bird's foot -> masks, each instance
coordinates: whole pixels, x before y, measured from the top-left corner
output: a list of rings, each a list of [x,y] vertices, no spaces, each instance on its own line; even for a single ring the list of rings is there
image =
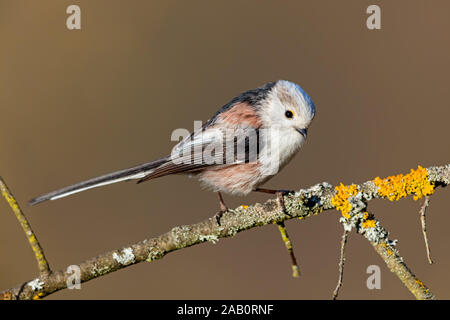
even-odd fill
[[[218,225],[221,226],[221,219],[223,215],[228,209],[223,200],[223,198],[220,192],[217,192],[220,206],[220,211],[215,215],[216,219]]]
[[[289,190],[279,190],[276,194],[281,208],[284,214],[289,215],[287,216],[292,217],[292,215],[288,213],[288,212],[285,205],[284,196],[290,194],[294,193],[293,191]]]
[[[215,217],[218,225],[221,226],[221,219],[223,215],[227,210],[226,208],[225,210],[221,210],[217,213],[216,213]]]

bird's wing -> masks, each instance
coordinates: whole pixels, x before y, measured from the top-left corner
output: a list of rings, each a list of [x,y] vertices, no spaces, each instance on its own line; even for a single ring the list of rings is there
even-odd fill
[[[248,104],[242,102],[236,104],[222,112],[217,114],[205,124],[202,128],[180,142],[174,147],[168,161],[138,181],[138,183],[151,179],[171,174],[184,173],[192,173],[200,171],[207,167],[216,166],[227,166],[242,163],[256,161],[260,150],[260,143],[259,134],[261,125],[261,121],[254,108]]]

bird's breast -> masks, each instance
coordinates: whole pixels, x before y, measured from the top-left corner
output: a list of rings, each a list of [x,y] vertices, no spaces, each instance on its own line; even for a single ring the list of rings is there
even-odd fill
[[[304,137],[294,130],[279,130],[270,132],[266,138],[267,143],[259,156],[259,160],[261,164],[261,173],[267,175],[275,175],[291,160],[300,149],[304,142]]]
[[[198,174],[198,177],[202,184],[213,191],[218,191],[238,195],[246,195],[256,188],[265,178],[261,173],[261,165],[257,162],[248,163],[236,164],[228,166],[215,167],[207,168]]]

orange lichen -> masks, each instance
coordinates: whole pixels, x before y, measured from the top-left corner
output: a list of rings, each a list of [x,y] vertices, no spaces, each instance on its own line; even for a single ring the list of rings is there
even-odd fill
[[[358,191],[357,186],[353,184],[348,186],[344,185],[341,183],[340,185],[335,187],[336,193],[336,194],[331,200],[332,205],[339,211],[341,212],[344,217],[348,219],[351,217],[349,213],[351,210],[351,205],[348,199],[352,196],[356,195]]]
[[[412,194],[415,201],[425,196],[430,195],[434,193],[434,185],[428,180],[428,173],[426,169],[420,166],[415,170],[411,169],[410,173],[404,175],[400,174],[395,176],[390,176],[384,179],[378,177],[373,180],[378,188],[378,194],[383,197],[385,197],[391,201],[396,201],[411,194]]]
[[[429,293],[429,289],[427,288],[426,287],[423,282],[418,279],[417,278],[415,282],[422,288],[427,290],[424,291],[427,293]]]
[[[376,227],[376,222],[373,218],[373,215],[368,213],[369,212],[365,212],[363,216],[363,220],[362,225],[363,228],[372,228]]]
[[[370,220],[367,220],[362,223],[362,227],[365,228],[374,228],[376,225],[376,221],[372,219],[368,219]]]
[[[34,295],[32,299],[35,300],[40,300],[44,295],[45,294],[41,292],[39,293],[35,295]]]
[[[383,242],[380,245],[385,249],[388,256],[390,256],[394,254],[394,253],[391,249],[390,251],[390,247],[387,243]]]
[[[423,288],[425,288],[425,286],[422,281],[421,281],[418,279],[416,279],[416,283],[418,284]]]

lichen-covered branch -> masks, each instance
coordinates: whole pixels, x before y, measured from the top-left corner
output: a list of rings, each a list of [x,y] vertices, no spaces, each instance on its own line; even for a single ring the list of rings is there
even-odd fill
[[[292,275],[294,278],[298,278],[300,275],[300,270],[293,249],[292,243],[289,236],[286,228],[284,222],[279,222],[278,224],[278,228],[280,232],[283,241],[288,252],[290,256],[291,261]]]
[[[426,196],[426,197],[422,206],[420,210],[420,217],[422,229],[426,250],[427,257],[429,264],[433,264],[433,262],[431,258],[430,249],[429,243],[426,230],[426,210],[429,205],[430,200],[430,196]]]
[[[388,239],[388,231],[382,227],[377,219],[372,216],[371,218],[374,222],[376,231],[359,229],[358,232],[362,234],[371,244],[385,262],[390,271],[397,275],[397,276],[418,300],[432,300],[436,299],[428,287],[408,268],[396,247],[397,240],[393,241]],[[377,235],[373,234],[377,233]]]
[[[349,233],[349,230],[345,229],[344,230],[341,242],[340,258],[339,267],[339,274],[338,283],[333,293],[332,298],[334,300],[336,300],[338,296],[341,285],[342,287],[343,281],[343,276],[345,260],[345,254],[347,241]]]
[[[50,273],[50,268],[48,263],[46,259],[42,248],[26,217],[25,216],[22,211],[16,200],[10,191],[3,179],[0,176],[0,190],[3,196],[6,200],[17,218],[20,224],[24,231],[30,245],[35,255],[40,273],[43,277]]]
[[[215,243],[221,238],[232,237],[238,233],[255,227],[280,223],[286,220],[294,218],[302,219],[328,210],[338,208],[342,213],[344,227],[350,229],[354,228],[368,240],[390,268],[417,298],[429,299],[434,297],[427,287],[410,272],[403,260],[399,255],[394,243],[387,238],[388,233],[371,214],[360,209],[367,207],[367,202],[376,197],[388,198],[392,196],[403,196],[403,192],[395,183],[391,183],[387,180],[374,180],[355,186],[352,195],[344,200],[338,196],[345,194],[327,183],[321,183],[307,189],[291,194],[287,194],[284,198],[286,213],[279,206],[277,200],[271,199],[262,204],[257,204],[228,211],[221,217],[221,226],[217,224],[215,216],[195,224],[176,227],[159,237],[149,239],[112,251],[103,254],[79,264],[82,283],[143,261],[152,261],[160,259],[170,252],[188,247],[208,241]],[[43,297],[67,287],[67,281],[72,274],[63,270],[50,273],[48,277],[41,276],[0,293],[0,298],[7,299],[30,299],[38,297]],[[426,168],[426,180],[433,185],[432,191],[437,186],[444,186],[450,184],[450,165]],[[402,183],[411,182],[410,189],[407,193],[416,195],[420,192],[430,192],[428,184],[421,185],[423,173],[421,170],[420,177],[407,176]],[[350,202],[350,207],[345,217],[342,208],[348,208],[346,201]]]

